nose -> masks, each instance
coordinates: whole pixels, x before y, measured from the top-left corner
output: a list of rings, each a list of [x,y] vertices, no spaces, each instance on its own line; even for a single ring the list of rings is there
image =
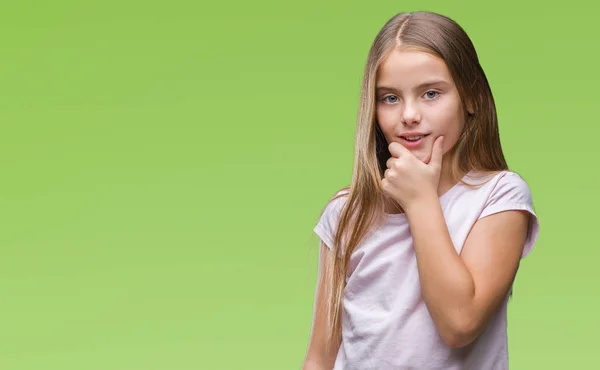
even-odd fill
[[[406,101],[404,105],[402,112],[401,120],[404,125],[418,124],[420,121],[420,114],[416,105],[416,103]]]

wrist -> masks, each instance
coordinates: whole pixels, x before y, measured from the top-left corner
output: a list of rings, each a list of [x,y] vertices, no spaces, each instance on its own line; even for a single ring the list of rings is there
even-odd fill
[[[429,192],[424,194],[410,202],[404,207],[407,214],[410,214],[422,211],[429,212],[436,207],[440,206],[439,198],[436,192]]]

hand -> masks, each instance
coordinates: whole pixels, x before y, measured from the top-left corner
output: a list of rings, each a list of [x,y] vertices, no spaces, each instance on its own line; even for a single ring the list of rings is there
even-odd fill
[[[439,136],[434,143],[430,159],[424,163],[420,160],[409,150],[397,142],[392,142],[389,146],[389,151],[392,156],[387,162],[387,169],[384,174],[381,185],[384,193],[391,197],[399,203],[405,211],[416,201],[418,202],[420,199],[435,196],[437,199],[439,181],[441,172],[443,152],[443,136]]]

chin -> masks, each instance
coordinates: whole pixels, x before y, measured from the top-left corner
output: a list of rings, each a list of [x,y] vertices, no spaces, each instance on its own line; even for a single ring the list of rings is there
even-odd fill
[[[417,158],[422,162],[426,164],[428,163],[426,162],[425,162],[427,158],[426,156],[418,156]]]
[[[426,162],[424,161],[428,159],[428,154],[423,151],[425,150],[420,150],[416,152],[413,151],[413,153],[417,159],[424,163]]]

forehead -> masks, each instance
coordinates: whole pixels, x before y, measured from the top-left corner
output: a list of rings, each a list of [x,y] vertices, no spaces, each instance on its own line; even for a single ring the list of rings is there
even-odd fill
[[[444,60],[437,56],[427,52],[415,49],[399,49],[395,48],[388,56],[379,67],[377,75],[377,82],[381,84],[390,85],[411,85],[417,83],[421,83],[423,80],[442,79],[452,83],[452,78]]]

